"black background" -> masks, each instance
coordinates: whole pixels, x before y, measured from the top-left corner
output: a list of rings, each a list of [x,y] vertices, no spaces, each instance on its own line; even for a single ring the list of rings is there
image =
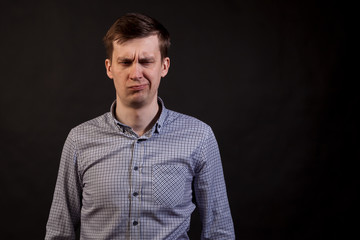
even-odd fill
[[[62,146],[69,131],[72,127],[106,112],[115,98],[112,81],[107,78],[104,66],[105,53],[101,39],[116,18],[127,12],[142,12],[153,16],[166,26],[172,37],[170,73],[162,82],[159,93],[168,108],[197,117],[212,126],[219,143],[237,239],[347,239],[353,234],[359,235],[357,230],[359,222],[355,213],[356,193],[359,186],[355,164],[359,159],[358,122],[359,98],[354,83],[359,80],[352,74],[356,62],[351,60],[350,33],[359,29],[353,26],[352,6],[339,1],[262,1],[258,0],[234,1],[62,1],[1,1],[0,76],[1,120],[0,124],[1,142],[1,239],[43,239],[54,188]],[[195,214],[191,237],[198,240],[200,225]]]

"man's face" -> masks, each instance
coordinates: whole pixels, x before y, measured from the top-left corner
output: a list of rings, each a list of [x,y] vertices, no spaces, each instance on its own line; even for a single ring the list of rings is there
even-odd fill
[[[150,104],[157,100],[157,93],[161,78],[166,76],[169,68],[170,62],[169,58],[165,58],[161,61],[161,55],[159,45],[159,41],[157,35],[153,35],[148,37],[133,39],[120,44],[116,42],[113,42],[113,49],[112,60],[106,59],[105,64],[108,77],[113,79],[116,91],[117,98],[117,102],[128,107],[139,108]]]

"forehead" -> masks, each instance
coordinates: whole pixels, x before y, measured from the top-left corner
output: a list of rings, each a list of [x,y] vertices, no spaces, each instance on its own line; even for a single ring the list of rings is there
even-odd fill
[[[141,38],[137,38],[126,41],[121,43],[113,41],[113,50],[114,48],[113,55],[116,56],[132,56],[136,55],[151,56],[155,56],[160,55],[160,53],[159,40],[157,35],[152,35],[147,37]]]

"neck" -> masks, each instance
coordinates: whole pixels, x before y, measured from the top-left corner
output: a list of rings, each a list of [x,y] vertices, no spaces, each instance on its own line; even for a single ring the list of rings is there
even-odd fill
[[[126,125],[132,128],[135,133],[139,136],[141,136],[149,130],[150,130],[157,120],[161,111],[160,112],[159,106],[157,102],[157,97],[152,103],[146,106],[138,108],[133,108],[129,106],[124,105],[118,98],[116,104],[116,108],[115,112],[117,120]]]

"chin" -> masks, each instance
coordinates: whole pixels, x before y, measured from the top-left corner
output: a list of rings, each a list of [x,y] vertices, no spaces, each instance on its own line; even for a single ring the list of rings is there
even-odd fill
[[[146,105],[147,105],[148,101],[145,99],[140,97],[138,98],[132,98],[134,99],[130,100],[129,105],[134,108],[140,108]]]
[[[154,98],[157,99],[156,93],[154,96],[149,96],[147,93],[143,92],[136,92],[138,93],[134,93],[132,96],[128,96],[127,101],[127,105],[133,108],[140,108],[149,105],[153,102]]]

